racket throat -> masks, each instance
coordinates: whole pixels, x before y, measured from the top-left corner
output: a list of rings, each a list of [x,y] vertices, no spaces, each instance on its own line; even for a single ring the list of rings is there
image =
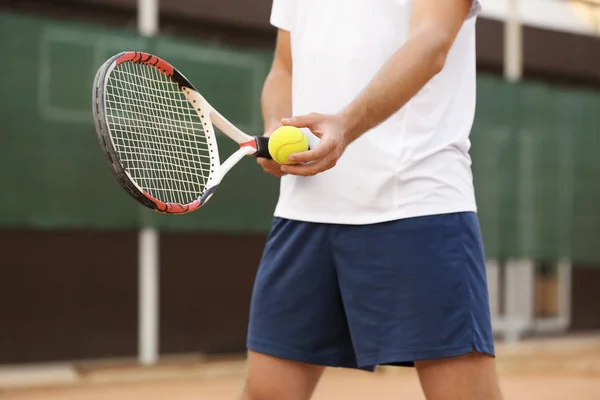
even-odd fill
[[[199,198],[200,205],[201,205],[205,204],[216,191],[218,186],[218,184],[207,188],[207,189]]]

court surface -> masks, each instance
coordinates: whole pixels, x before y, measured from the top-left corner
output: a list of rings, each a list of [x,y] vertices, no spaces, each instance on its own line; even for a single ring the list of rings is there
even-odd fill
[[[170,361],[158,367],[140,368],[133,365],[88,364],[77,369],[77,379],[72,382],[38,387],[11,387],[5,382],[3,390],[0,384],[0,400],[110,400],[116,399],[139,400],[237,400],[244,375],[244,363],[241,357],[210,362]],[[498,345],[498,364],[505,400],[570,400],[600,400],[600,335],[595,337],[551,339],[528,341],[515,346]],[[399,399],[424,400],[414,369],[396,368],[384,368],[375,373],[334,369],[327,370],[313,400],[346,400]]]

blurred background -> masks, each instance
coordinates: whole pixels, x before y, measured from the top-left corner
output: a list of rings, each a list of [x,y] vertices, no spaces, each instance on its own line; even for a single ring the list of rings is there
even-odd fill
[[[270,0],[0,0],[0,47],[3,73],[0,84],[0,399],[234,399],[243,379],[246,325],[252,284],[277,197],[278,181],[262,173],[252,159],[230,173],[212,202],[193,214],[178,217],[157,215],[138,206],[113,179],[97,143],[91,112],[91,90],[94,73],[107,58],[123,50],[147,51],[167,60],[183,72],[217,109],[248,133],[261,134],[260,91],[270,65],[276,32],[269,24]],[[484,11],[477,24],[478,104],[472,135],[473,171],[488,262],[487,267],[499,365],[507,399],[600,399],[600,104],[600,0],[483,0]],[[317,399],[389,399],[408,394],[419,400],[418,383],[412,369],[383,369],[381,374],[329,370],[317,393]],[[223,155],[232,152],[232,142],[225,138],[218,144]]]

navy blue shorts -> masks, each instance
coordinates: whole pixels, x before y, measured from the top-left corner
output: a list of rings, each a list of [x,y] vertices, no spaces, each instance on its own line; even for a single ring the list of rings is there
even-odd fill
[[[483,247],[476,213],[467,212],[411,218],[369,225],[344,225],[311,223],[275,218],[257,275],[252,298],[247,346],[251,350],[286,359],[318,365],[373,370],[376,365],[414,365],[414,361],[452,357],[476,351],[494,355]]]

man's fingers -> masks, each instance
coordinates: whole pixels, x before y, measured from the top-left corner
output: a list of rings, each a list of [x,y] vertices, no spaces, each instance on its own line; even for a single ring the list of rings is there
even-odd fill
[[[281,177],[287,174],[280,169],[263,169],[265,173],[272,175],[276,177]]]
[[[274,164],[261,165],[261,167],[265,170],[270,172],[275,171],[280,171],[282,166],[276,163]]]
[[[282,167],[282,171],[289,174],[303,176],[312,176],[325,171],[332,168],[336,165],[337,161],[332,157],[327,157],[308,164],[286,165]]]
[[[276,171],[264,171],[267,173],[271,175],[279,178],[284,176],[286,175],[288,175],[280,170]]]
[[[268,159],[264,158],[257,158],[257,163],[262,167],[264,171],[270,174],[275,176],[280,177],[286,174],[286,173],[281,170],[281,165],[276,162],[273,160]]]
[[[261,157],[257,157],[257,162],[261,167],[266,168],[276,168],[280,166],[277,162],[271,159]]]

